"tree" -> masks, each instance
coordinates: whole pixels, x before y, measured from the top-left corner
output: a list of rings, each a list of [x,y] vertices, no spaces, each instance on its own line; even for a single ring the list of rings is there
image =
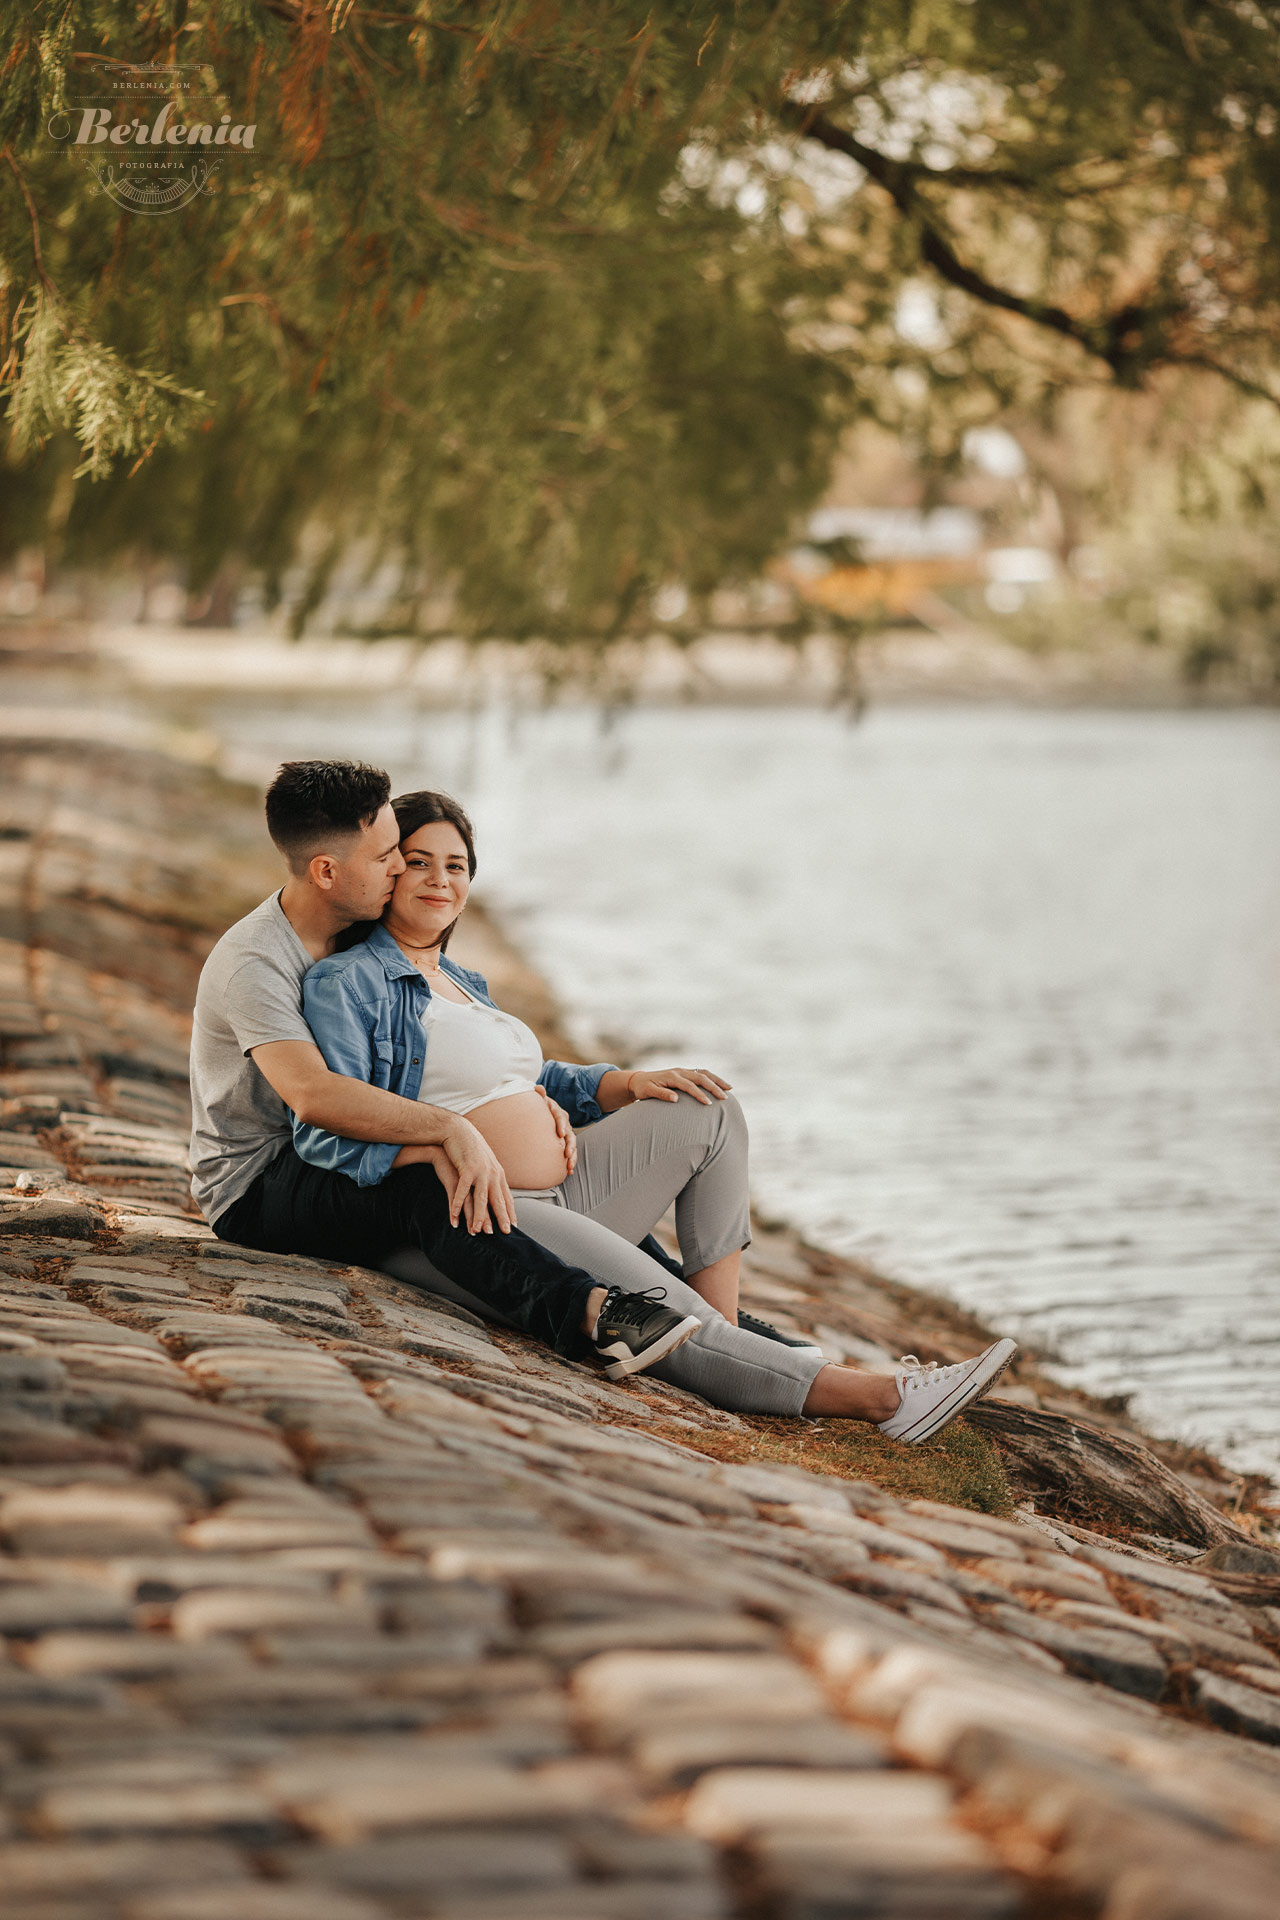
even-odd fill
[[[824,484],[841,431],[859,417],[881,420],[945,462],[968,427],[1075,387],[1219,382],[1245,405],[1280,404],[1273,359],[1280,307],[1277,9],[1227,0],[1047,6],[1040,0],[814,0],[710,6],[559,0],[366,6],[355,0],[158,0],[140,9],[117,0],[2,1],[7,56],[0,85],[0,343],[10,440],[0,491],[6,546],[39,538],[80,561],[130,552],[181,556],[198,588],[230,561],[260,574],[270,596],[301,553],[311,566],[299,620],[344,555],[398,568],[404,619],[428,585],[452,584],[456,622],[478,632],[603,635],[647,619],[652,594],[673,577],[697,594],[755,573]],[[82,96],[87,73],[145,62],[212,69],[213,113],[259,129],[207,191],[163,218],[115,209],[48,130]]]

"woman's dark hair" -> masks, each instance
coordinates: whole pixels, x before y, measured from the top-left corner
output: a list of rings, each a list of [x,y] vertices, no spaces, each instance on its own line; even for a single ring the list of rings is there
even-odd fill
[[[460,804],[447,794],[432,790],[422,790],[394,797],[391,802],[398,826],[401,846],[423,826],[440,822],[451,824],[457,830],[465,846],[470,877],[474,878],[477,866],[474,841],[474,832],[470,819]],[[457,923],[456,918],[444,932],[438,944],[442,954],[447,948],[448,941]]]

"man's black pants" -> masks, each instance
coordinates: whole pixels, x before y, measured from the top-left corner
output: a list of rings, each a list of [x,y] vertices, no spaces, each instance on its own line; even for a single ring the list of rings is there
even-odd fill
[[[463,1224],[450,1225],[447,1195],[432,1166],[424,1163],[395,1170],[380,1184],[362,1188],[346,1174],[309,1165],[288,1145],[213,1225],[218,1238],[263,1251],[294,1254],[374,1267],[392,1251],[410,1244],[419,1248],[439,1271],[493,1308],[498,1315],[571,1358],[590,1351],[580,1330],[589,1293],[600,1283],[583,1270],[570,1267],[519,1230],[471,1235]]]

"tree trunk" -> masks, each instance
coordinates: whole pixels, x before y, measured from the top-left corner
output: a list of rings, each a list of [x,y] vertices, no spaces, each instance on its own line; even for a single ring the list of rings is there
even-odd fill
[[[1206,1547],[1247,1538],[1238,1527],[1188,1486],[1146,1448],[1128,1436],[1090,1426],[1056,1413],[990,1400],[969,1409],[968,1420],[992,1434],[1033,1496],[1044,1496],[1047,1510],[1084,1521],[1103,1519],[1139,1530]]]
[[[243,569],[237,560],[229,560],[224,562],[208,586],[202,592],[190,593],[184,625],[190,627],[210,627],[227,628],[234,627]]]

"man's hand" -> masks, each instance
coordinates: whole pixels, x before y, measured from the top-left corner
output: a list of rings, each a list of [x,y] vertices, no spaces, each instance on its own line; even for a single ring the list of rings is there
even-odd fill
[[[514,1202],[504,1170],[489,1144],[471,1122],[459,1114],[447,1129],[438,1149],[447,1157],[453,1172],[453,1183],[437,1168],[448,1193],[451,1224],[456,1225],[464,1211],[469,1233],[491,1233],[495,1220],[500,1231],[506,1234],[517,1223]]]
[[[707,1069],[668,1068],[650,1071],[640,1069],[627,1075],[627,1087],[634,1100],[657,1099],[668,1101],[677,1100],[681,1091],[687,1093],[703,1104],[711,1104],[711,1099],[722,1100],[732,1085]]]
[[[462,1116],[452,1116],[442,1144],[413,1144],[402,1147],[393,1162],[395,1168],[424,1163],[433,1167],[447,1194],[451,1225],[457,1226],[464,1213],[469,1234],[492,1233],[494,1219],[504,1234],[517,1224],[514,1203],[504,1171],[478,1129]]]
[[[576,1167],[578,1152],[576,1136],[566,1111],[548,1095],[544,1087],[540,1085],[535,1089],[548,1106],[564,1151],[567,1175],[572,1175]]]

